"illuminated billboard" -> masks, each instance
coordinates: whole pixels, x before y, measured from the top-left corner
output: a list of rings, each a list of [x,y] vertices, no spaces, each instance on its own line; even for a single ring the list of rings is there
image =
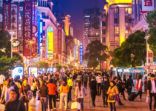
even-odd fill
[[[54,48],[54,35],[53,28],[52,27],[48,27],[47,32],[47,53],[48,57],[52,57],[53,56]]]
[[[12,76],[15,80],[15,78],[20,78],[21,80],[24,73],[24,68],[22,67],[15,67],[12,71]]]
[[[118,4],[132,4],[132,0],[106,0],[109,5]]]
[[[153,11],[154,9],[154,0],[142,0],[142,11],[145,12]]]

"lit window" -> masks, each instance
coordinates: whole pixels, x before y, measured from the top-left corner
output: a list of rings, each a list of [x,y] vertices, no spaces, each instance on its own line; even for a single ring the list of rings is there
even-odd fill
[[[117,26],[115,26],[115,34],[119,34],[119,27]]]
[[[131,14],[132,14],[132,8],[127,8],[125,9],[126,13]]]

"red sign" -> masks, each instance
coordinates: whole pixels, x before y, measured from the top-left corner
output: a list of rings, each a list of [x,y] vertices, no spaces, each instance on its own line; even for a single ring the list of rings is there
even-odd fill
[[[23,36],[24,34],[23,41],[23,55],[27,57],[30,56],[31,56],[31,52],[32,48],[30,44],[29,45],[29,41],[31,41],[32,37],[32,0],[25,0],[24,5],[24,13],[23,20],[24,18],[23,27]]]

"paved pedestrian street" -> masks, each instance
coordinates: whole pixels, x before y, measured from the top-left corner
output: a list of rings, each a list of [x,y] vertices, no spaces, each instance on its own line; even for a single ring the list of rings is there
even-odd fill
[[[138,96],[135,101],[131,102],[127,100],[125,102],[122,98],[121,96],[122,102],[124,105],[120,106],[116,103],[116,105],[117,111],[148,111],[148,106],[146,102],[145,101],[145,95],[144,93],[143,98],[140,102],[140,100]],[[99,96],[97,96],[96,101],[96,107],[94,108],[92,107],[91,102],[91,98],[89,96],[91,95],[87,95],[85,98],[85,100],[84,107],[85,107],[84,111],[109,111],[109,108],[104,108],[103,106],[103,102],[101,97]],[[39,109],[42,107],[38,106],[36,108],[36,110],[35,110],[35,106],[30,106],[29,108],[31,109],[28,111],[42,111]],[[52,110],[55,111],[62,111],[64,110],[55,109],[57,110]],[[75,110],[71,110],[69,109],[66,111],[73,111]],[[57,108],[59,107],[58,104],[59,104],[57,101]]]

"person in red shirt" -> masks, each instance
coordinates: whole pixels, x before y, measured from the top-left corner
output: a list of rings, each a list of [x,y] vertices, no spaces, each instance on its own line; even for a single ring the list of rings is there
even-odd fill
[[[54,84],[54,80],[50,79],[48,84],[47,85],[48,89],[48,93],[49,105],[51,111],[53,109],[52,105],[52,101],[53,101],[54,107],[55,110],[56,108],[56,95],[57,87],[55,83]]]
[[[140,101],[142,98],[142,88],[143,84],[142,79],[142,75],[138,75],[136,82],[136,91],[139,93],[136,95],[140,95]]]

